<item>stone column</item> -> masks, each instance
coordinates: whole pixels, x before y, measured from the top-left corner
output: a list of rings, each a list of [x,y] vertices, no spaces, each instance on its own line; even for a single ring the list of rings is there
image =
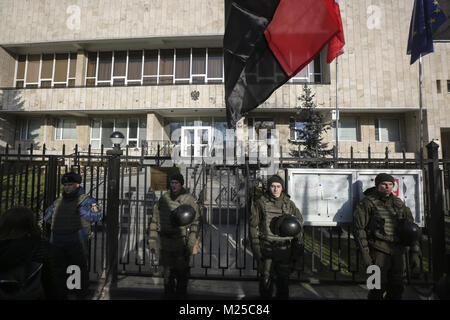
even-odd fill
[[[84,51],[85,50],[79,50],[77,53],[76,71],[75,86],[84,86],[85,82],[86,66],[86,61],[87,57]]]

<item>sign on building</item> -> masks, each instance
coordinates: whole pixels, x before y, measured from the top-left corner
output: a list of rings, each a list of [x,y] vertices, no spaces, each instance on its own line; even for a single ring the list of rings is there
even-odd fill
[[[301,212],[306,225],[323,226],[335,226],[339,224],[351,223],[353,218],[353,209],[358,202],[363,199],[365,190],[375,186],[374,180],[376,175],[383,172],[392,175],[396,181],[393,193],[403,201],[410,208],[415,221],[419,226],[424,227],[423,183],[422,170],[395,170],[373,169],[287,169],[287,190],[292,199]]]

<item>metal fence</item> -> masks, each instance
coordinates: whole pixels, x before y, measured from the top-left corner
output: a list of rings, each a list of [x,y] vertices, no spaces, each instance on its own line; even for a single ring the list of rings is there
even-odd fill
[[[148,229],[154,205],[163,192],[151,189],[151,168],[170,165],[170,157],[147,156],[143,153],[139,156],[129,156],[127,152],[119,158],[117,198],[111,199],[111,190],[109,184],[114,174],[110,166],[113,157],[104,153],[96,154],[75,152],[71,154],[52,155],[34,154],[32,149],[27,154],[6,152],[0,155],[0,213],[15,205],[24,205],[33,209],[41,222],[46,209],[62,192],[61,177],[64,173],[73,170],[81,174],[83,179],[82,186],[89,195],[97,199],[105,214],[105,218],[94,226],[90,246],[90,275],[99,277],[111,263],[119,274],[140,275],[160,275],[158,256],[150,253],[148,246]],[[181,169],[185,179],[185,187],[197,198],[202,210],[201,243],[198,254],[191,258],[191,276],[197,278],[254,279],[257,274],[248,239],[248,217],[255,184],[266,179],[261,174],[263,168],[260,163],[252,164],[247,161],[241,165],[211,165],[190,163]],[[449,161],[439,160],[435,156],[430,159],[390,159],[388,151],[383,159],[365,158],[316,158],[312,159],[290,158],[280,158],[280,169],[320,167],[349,168],[422,169],[424,174],[424,191],[426,224],[421,243],[423,254],[421,266],[424,276],[422,280],[431,281],[445,268],[441,263],[445,248],[435,246],[445,238],[438,224],[443,218],[439,210],[448,217],[450,198]],[[305,226],[305,254],[297,264],[293,278],[304,280],[315,278],[320,280],[362,282],[368,277],[362,267],[359,251],[354,240],[350,224],[333,227]],[[115,205],[118,210],[116,219],[112,212]],[[116,254],[116,260],[107,257]],[[109,231],[114,229],[117,224],[117,232]],[[435,204],[440,201],[441,209]]]

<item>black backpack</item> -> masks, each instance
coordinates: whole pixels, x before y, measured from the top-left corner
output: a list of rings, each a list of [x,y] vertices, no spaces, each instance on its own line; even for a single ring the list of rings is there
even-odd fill
[[[19,266],[5,272],[0,272],[0,300],[36,300],[44,297],[44,290],[41,281],[41,277],[43,264],[36,262],[29,262],[29,263]]]

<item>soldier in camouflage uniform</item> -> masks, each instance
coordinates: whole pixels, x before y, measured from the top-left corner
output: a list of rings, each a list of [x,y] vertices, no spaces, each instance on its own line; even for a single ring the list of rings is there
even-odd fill
[[[411,210],[404,204],[402,200],[394,196],[392,193],[395,183],[394,178],[390,175],[382,173],[376,176],[375,181],[376,186],[368,189],[364,193],[365,197],[356,207],[353,214],[354,234],[356,240],[361,250],[364,266],[367,267],[374,264],[380,267],[381,275],[381,289],[374,289],[369,291],[368,299],[382,299],[385,292],[387,293],[385,299],[401,299],[404,288],[403,277],[405,266],[404,260],[405,246],[400,241],[397,227],[401,219],[406,219],[413,221]],[[416,276],[420,273],[420,248],[417,242],[410,246],[410,263],[412,274]]]
[[[289,299],[289,277],[291,270],[292,263],[303,253],[303,219],[299,210],[291,200],[289,195],[283,191],[284,187],[284,180],[276,174],[268,180],[267,185],[269,190],[258,199],[253,201],[249,221],[251,244],[253,255],[257,263],[260,278],[259,283],[260,293],[262,298],[271,298],[273,290],[273,282],[275,279],[276,291],[276,297],[282,299]],[[289,213],[297,217],[301,225],[300,232],[294,237],[284,237],[274,234],[271,224],[274,218],[278,218]]]
[[[152,220],[150,226],[150,233],[149,248],[153,253],[157,251],[157,241],[159,238],[160,254],[160,264],[163,268],[164,285],[165,293],[167,298],[185,298],[187,292],[187,288],[190,269],[189,264],[198,236],[200,216],[199,208],[194,197],[183,188],[184,180],[182,174],[176,174],[170,177],[170,191],[164,193],[155,206],[153,210]],[[176,208],[183,204],[187,204],[194,208],[195,212],[195,216],[194,220],[191,224],[184,226],[175,226],[170,219],[170,215]]]

